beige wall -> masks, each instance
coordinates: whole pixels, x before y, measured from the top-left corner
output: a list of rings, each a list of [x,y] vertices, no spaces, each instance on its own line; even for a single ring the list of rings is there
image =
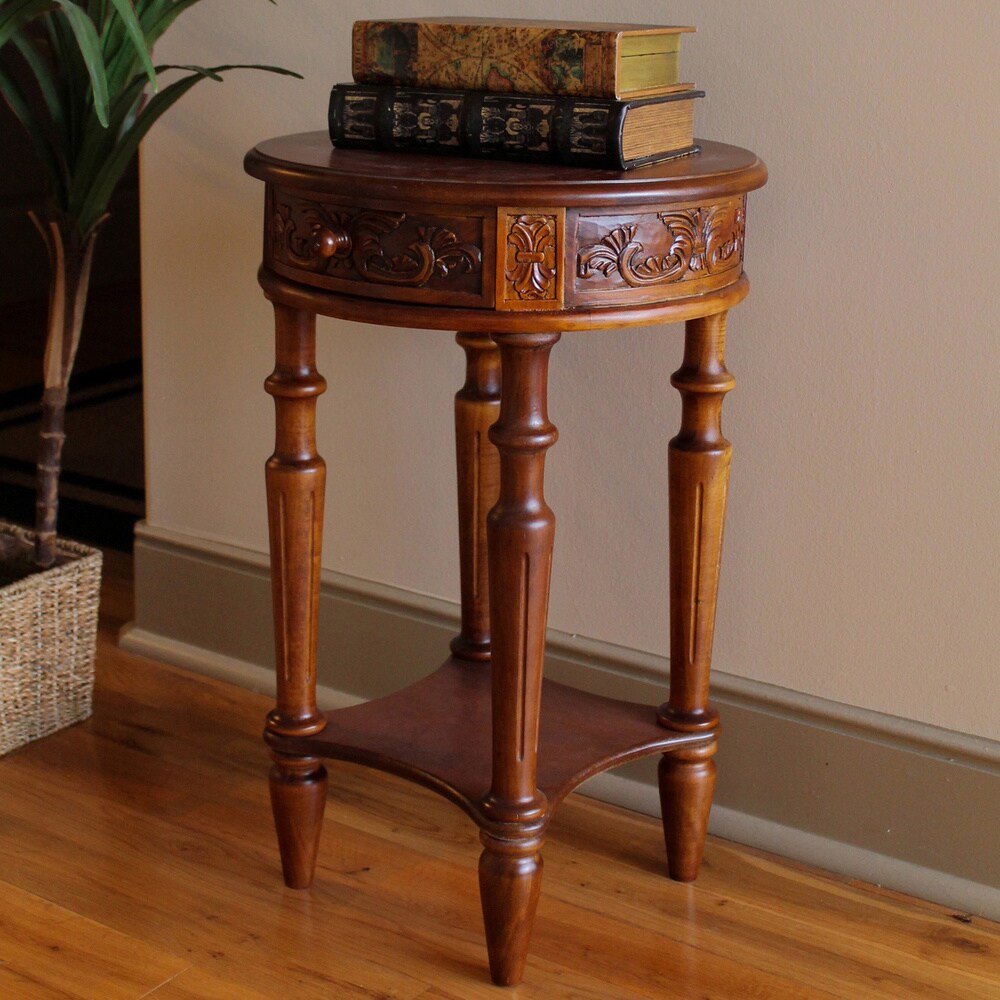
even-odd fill
[[[747,264],[753,291],[730,321],[730,366],[740,383],[726,403],[726,429],[735,453],[716,651],[718,669],[823,697],[1000,740],[997,667],[1000,554],[994,512],[1000,450],[998,318],[993,275],[1000,220],[1000,137],[995,123],[1000,6],[992,2],[676,2],[633,0],[614,7],[623,20],[694,23],[699,34],[685,38],[681,65],[708,95],[697,112],[698,133],[751,147],[769,163],[770,183],[750,198]],[[241,173],[242,152],[266,135],[323,128],[329,84],[349,78],[349,26],[355,17],[411,14],[409,3],[245,2],[196,6],[180,20],[157,52],[161,62],[273,61],[304,72],[305,83],[246,72],[200,86],[161,122],[143,147],[143,236],[150,522],[155,526],[258,550],[267,546],[261,466],[270,449],[271,406],[260,385],[271,366],[270,313],[256,286],[262,189]],[[568,335],[554,351],[550,410],[562,437],[550,454],[548,498],[559,519],[550,622],[561,630],[651,652],[666,649],[665,454],[679,411],[667,378],[679,361],[679,327]],[[320,407],[320,446],[331,467],[325,566],[355,576],[457,601],[449,399],[461,381],[461,353],[446,334],[388,330],[323,322],[319,364],[331,386]],[[552,0],[550,16],[598,20],[609,16],[606,2]],[[438,2],[420,8],[429,15],[469,11],[468,3]],[[506,16],[530,16],[534,3],[502,4]]]

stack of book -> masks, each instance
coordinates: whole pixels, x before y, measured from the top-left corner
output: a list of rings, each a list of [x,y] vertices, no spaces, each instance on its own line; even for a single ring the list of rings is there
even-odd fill
[[[626,169],[699,151],[693,140],[693,104],[705,93],[679,81],[678,52],[681,35],[695,29],[675,26],[583,24],[523,20],[430,18],[419,20],[360,20],[353,25],[352,68],[355,83],[334,86],[329,107],[329,134],[336,147],[422,152]]]

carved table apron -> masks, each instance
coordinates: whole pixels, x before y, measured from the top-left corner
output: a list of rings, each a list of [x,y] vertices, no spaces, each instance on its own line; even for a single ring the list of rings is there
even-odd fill
[[[743,264],[747,193],[765,183],[766,167],[749,151],[705,141],[700,154],[625,173],[464,159],[332,150],[324,132],[264,141],[246,156],[246,170],[266,183],[262,287],[276,310],[276,366],[266,385],[276,404],[276,446],[266,468],[277,657],[277,706],[267,717],[265,737],[274,760],[270,784],[285,881],[301,889],[312,882],[325,798],[325,758],[344,759],[383,769],[421,783],[455,802],[479,825],[483,846],[479,874],[491,974],[497,984],[515,984],[522,976],[541,878],[543,838],[556,804],[584,779],[637,756],[660,754],[659,776],[669,873],[675,880],[694,880],[701,860],[713,787],[718,718],[707,697],[730,448],[721,431],[722,396],[735,384],[723,361],[727,311],[748,293]],[[455,398],[462,628],[440,670],[394,696],[324,714],[315,701],[315,664],[325,466],[315,447],[315,405],[326,384],[315,368],[315,315],[404,327],[455,330],[466,357],[466,381]],[[681,429],[669,444],[670,697],[658,708],[598,697],[541,679],[555,516],[542,496],[545,453],[558,437],[546,411],[547,359],[561,332],[684,320],[684,360],[670,381],[682,396]]]

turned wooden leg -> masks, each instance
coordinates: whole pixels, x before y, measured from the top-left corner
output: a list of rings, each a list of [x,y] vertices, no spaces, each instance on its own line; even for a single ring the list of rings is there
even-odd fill
[[[492,826],[482,834],[484,849],[480,862],[480,884],[492,978],[497,985],[512,985],[521,980],[540,887],[542,830],[546,811],[545,797],[536,787],[537,741],[549,586],[555,518],[543,499],[544,454],[557,438],[556,428],[548,421],[546,406],[548,356],[559,334],[494,334],[500,352],[503,390],[498,421],[488,433],[500,456],[500,498],[489,514],[487,523],[492,644],[492,785],[482,807]]]
[[[456,339],[466,354],[466,381],[455,397],[456,456],[457,463],[461,598],[461,633],[451,642],[451,650],[456,659],[483,662],[490,660],[489,585],[486,540],[486,516],[497,500],[499,485],[499,456],[488,436],[489,429],[496,421],[500,406],[500,362],[498,349],[488,334],[458,333]]]
[[[723,396],[736,384],[724,361],[726,313],[687,321],[684,362],[670,380],[682,397],[681,429],[669,445],[670,588],[670,696],[659,712],[661,724],[676,731],[705,733],[706,743],[663,755],[659,770],[660,794],[670,877],[680,881],[695,880],[702,857],[714,785],[717,714],[707,699],[731,447],[720,431]]]
[[[299,736],[317,733],[327,722],[315,703],[315,669],[325,464],[315,451],[315,399],[325,390],[325,381],[315,368],[315,318],[313,314],[275,303],[276,366],[264,385],[276,401],[276,445],[266,469],[273,605],[276,642],[277,706],[267,715],[266,728],[269,737]],[[326,771],[318,758],[289,756],[272,747],[271,798],[286,885],[305,889],[312,881],[325,801]]]
[[[317,758],[291,756],[272,751],[274,763],[269,776],[271,800],[285,884],[291,888],[300,889],[308,888],[313,880],[326,798],[327,771]]]
[[[714,741],[704,745],[661,757],[658,769],[659,789],[669,873],[672,879],[684,882],[695,881],[702,861],[715,781],[715,765],[712,759],[717,746]]]
[[[484,848],[479,861],[479,879],[491,977],[495,984],[505,986],[516,985],[522,978],[540,891],[543,862],[541,854],[542,837],[511,841],[498,839],[481,832],[481,838]]]

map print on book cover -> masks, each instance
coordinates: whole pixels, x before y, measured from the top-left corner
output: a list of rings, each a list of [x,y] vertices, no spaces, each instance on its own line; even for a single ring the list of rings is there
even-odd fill
[[[522,20],[428,18],[420,20],[356,21],[352,33],[353,76],[357,83],[615,98],[655,94],[678,83],[678,47],[681,33],[695,30],[691,27],[612,24],[583,24]]]

